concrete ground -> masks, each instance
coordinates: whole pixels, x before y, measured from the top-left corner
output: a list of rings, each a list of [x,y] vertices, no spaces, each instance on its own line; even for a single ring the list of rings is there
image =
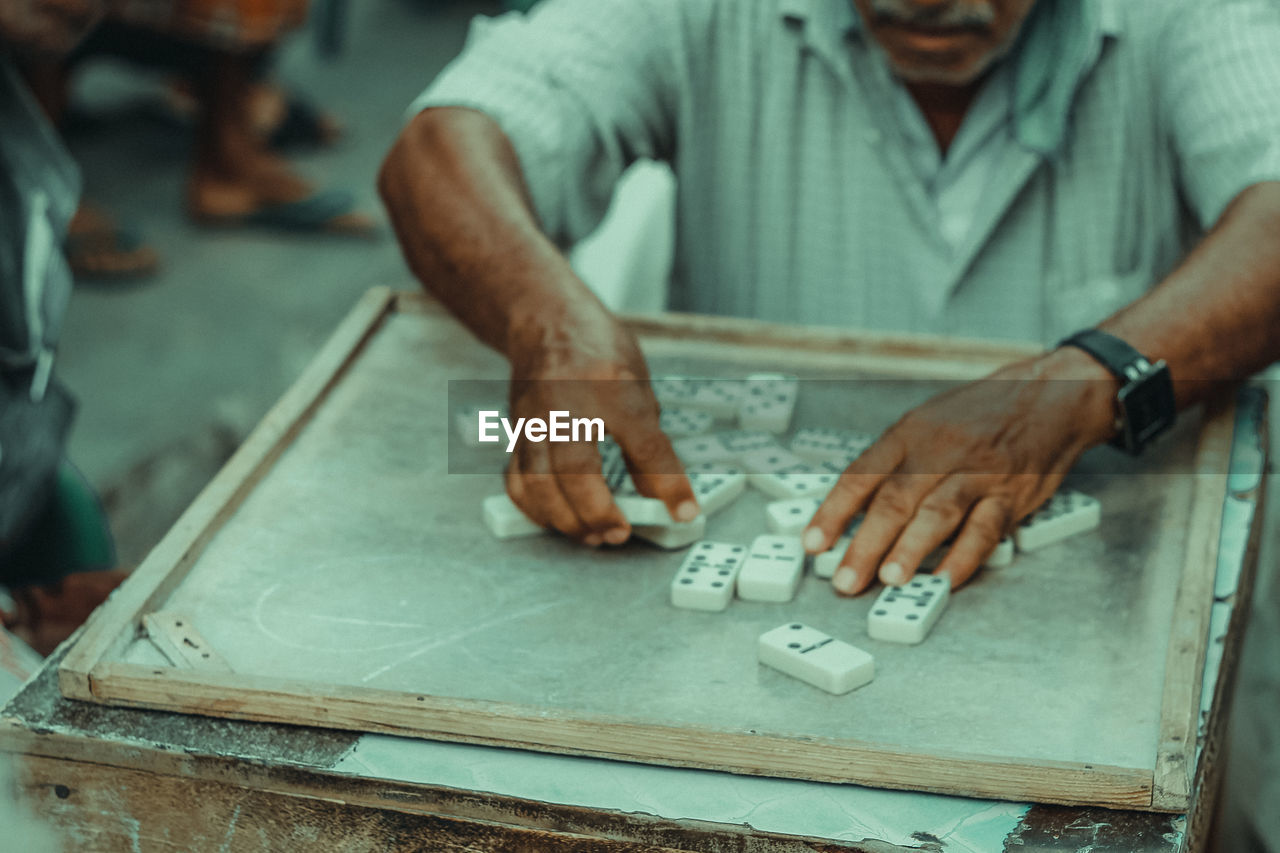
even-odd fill
[[[85,176],[86,195],[137,227],[164,256],[159,276],[141,285],[78,286],[66,324],[57,370],[81,403],[69,454],[94,483],[130,499],[150,476],[136,468],[168,447],[190,460],[195,481],[208,477],[228,451],[226,436],[243,436],[297,375],[360,294],[373,285],[414,286],[387,226],[378,241],[197,228],[183,214],[183,190],[192,132],[155,118],[161,75],[102,59],[85,66],[74,84],[78,104],[92,118],[68,136]],[[470,17],[499,9],[498,0],[364,0],[351,4],[344,54],[331,61],[318,57],[310,32],[299,33],[283,46],[277,75],[340,116],[350,130],[336,149],[295,157],[305,173],[324,185],[350,188],[365,209],[383,216],[374,185],[377,168],[401,125],[406,107],[462,45]],[[118,530],[124,559],[136,561],[157,524],[140,537],[131,529]],[[166,488],[193,489],[171,462],[165,468]]]
[[[136,562],[274,400],[279,397],[359,295],[372,285],[414,286],[388,230],[377,243],[235,231],[218,233],[193,227],[182,214],[183,181],[190,148],[190,134],[140,116],[137,103],[156,97],[157,77],[102,62],[86,71],[76,86],[82,103],[99,119],[70,140],[85,171],[87,195],[138,226],[164,255],[163,271],[153,282],[133,287],[79,287],[72,302],[59,361],[60,374],[79,397],[81,407],[70,456],[109,497],[125,562]],[[282,52],[278,73],[346,120],[350,132],[337,149],[298,158],[306,172],[325,184],[350,187],[367,209],[380,211],[373,184],[378,165],[399,127],[405,107],[461,45],[470,16],[498,9],[498,1],[363,0],[351,4],[346,53],[333,62],[317,58],[308,34],[296,36]],[[1278,770],[1258,760],[1268,727],[1255,721],[1280,714],[1276,662],[1280,657],[1280,584],[1265,582],[1255,605],[1269,616],[1250,634],[1238,711],[1250,721],[1236,727],[1246,776],[1236,782],[1245,800],[1258,795]],[[1277,500],[1272,500],[1263,572],[1276,562]]]

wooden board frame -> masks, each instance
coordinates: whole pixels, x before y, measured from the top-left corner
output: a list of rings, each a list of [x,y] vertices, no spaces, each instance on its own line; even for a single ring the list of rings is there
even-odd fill
[[[439,308],[420,295],[376,288],[364,296],[306,370],[130,578],[89,621],[58,669],[59,690],[69,699],[257,721],[302,724],[720,770],[996,798],[1180,812],[1188,809],[1194,784],[1196,727],[1234,418],[1234,402],[1220,399],[1206,407],[1197,453],[1191,527],[1176,598],[1174,626],[1169,643],[1155,768],[1130,768],[956,754],[918,753],[855,741],[728,733],[689,732],[675,727],[596,718],[586,722],[515,705],[248,676],[206,670],[161,668],[111,660],[143,630],[142,617],[160,608],[188,574],[204,548],[308,422],[386,318],[394,312],[439,312]],[[627,320],[638,335],[717,342],[731,348],[763,344],[838,354],[842,365],[884,375],[974,379],[999,365],[1040,351],[1036,347],[918,336],[856,334],[738,319],[664,315]]]

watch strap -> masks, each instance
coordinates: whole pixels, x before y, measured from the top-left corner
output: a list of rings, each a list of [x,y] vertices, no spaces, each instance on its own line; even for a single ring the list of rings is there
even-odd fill
[[[1148,359],[1122,339],[1098,329],[1087,329],[1078,332],[1061,341],[1059,346],[1071,346],[1081,349],[1092,356],[1119,380],[1124,383],[1138,379],[1149,369],[1151,364]]]
[[[1153,363],[1126,342],[1115,336],[1097,329],[1087,329],[1066,338],[1059,345],[1079,348],[1094,358],[1121,382],[1116,398],[1116,421],[1117,435],[1111,444],[1133,455],[1138,455],[1153,440],[1172,426],[1176,419],[1176,402],[1168,366],[1162,361]]]

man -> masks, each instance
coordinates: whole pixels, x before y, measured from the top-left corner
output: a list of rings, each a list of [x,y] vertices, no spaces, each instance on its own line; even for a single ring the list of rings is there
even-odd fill
[[[1174,0],[1149,4],[1110,0],[716,0],[559,0],[488,26],[424,96],[384,166],[380,184],[410,265],[425,285],[526,379],[637,379],[648,375],[635,341],[573,274],[559,249],[593,227],[622,168],[640,156],[672,161],[679,192],[675,308],[906,330],[1056,340],[1094,324],[1132,349],[1169,365],[1179,408],[1197,401],[1215,381],[1244,377],[1274,359],[1280,293],[1280,8],[1270,0]],[[847,471],[804,535],[810,552],[827,548],[854,513],[868,512],[832,583],[842,593],[857,594],[875,579],[901,584],[935,546],[958,534],[938,569],[963,584],[1008,529],[1050,495],[1082,451],[1115,435],[1118,387],[1104,358],[1069,345],[1000,371],[994,379],[958,388],[910,412]],[[525,443],[510,463],[508,491],[529,517],[592,545],[623,542],[630,532],[599,476],[596,456],[581,446]],[[603,400],[582,397],[609,383],[533,383],[512,401],[516,416],[556,408],[601,414],[627,455],[641,491],[664,499],[677,520],[698,512],[688,485],[657,425],[655,400],[638,382]],[[1209,231],[1187,255],[1189,226]],[[1143,374],[1142,390],[1158,399],[1159,380]]]
[[[69,51],[102,14],[102,3],[85,0],[14,0],[0,4],[0,585],[10,588],[16,606],[0,606],[0,622],[45,654],[71,633],[124,577],[117,571],[87,571],[111,567],[114,557],[100,509],[83,479],[62,459],[73,408],[72,400],[53,374],[54,356],[71,282],[60,248],[79,193],[79,174],[13,69],[14,56],[52,56]]]
[[[868,512],[832,582],[839,593],[858,594],[876,578],[901,584],[932,549],[959,532],[937,570],[962,585],[1010,527],[1051,493],[1084,449],[1117,437],[1136,452],[1181,409],[1225,381],[1246,377],[1277,357],[1280,294],[1280,4],[1268,0],[552,0],[529,15],[488,24],[423,97],[384,165],[380,184],[410,266],[430,291],[526,379],[645,379],[647,370],[635,342],[573,273],[559,250],[593,228],[622,169],[641,156],[667,160],[677,172],[677,246],[671,307],[801,322],[1056,342],[1095,325],[1111,336],[1088,335],[939,397],[908,413],[845,473],[804,536],[809,552],[825,549],[856,512]],[[512,402],[516,417],[562,408],[602,415],[626,453],[641,492],[662,498],[680,520],[698,512],[643,383],[521,383]],[[508,491],[529,517],[592,545],[624,542],[630,532],[600,479],[597,455],[575,446],[524,443],[509,466]],[[1255,834],[1280,834],[1263,785],[1250,785]]]

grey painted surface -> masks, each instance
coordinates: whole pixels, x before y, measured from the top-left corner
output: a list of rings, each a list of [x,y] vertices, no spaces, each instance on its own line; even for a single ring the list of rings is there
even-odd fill
[[[637,545],[592,552],[551,537],[497,543],[479,523],[480,500],[502,488],[499,476],[446,474],[446,377],[473,376],[498,364],[457,330],[428,333],[420,319],[408,315],[390,320],[302,433],[208,547],[167,607],[185,613],[237,672],[513,703],[589,718],[600,715],[712,730],[851,738],[927,753],[939,751],[1152,768],[1170,613],[1181,563],[1189,483],[1169,471],[1186,470],[1194,431],[1183,428],[1165,451],[1138,465],[1106,449],[1089,455],[1071,482],[1100,498],[1105,508],[1101,530],[1020,558],[1008,569],[986,572],[959,594],[926,644],[916,647],[870,641],[863,626],[872,598],[837,599],[826,584],[810,577],[796,601],[782,606],[736,601],[724,615],[677,611],[668,604],[669,580],[684,556]],[[791,620],[805,622],[869,650],[877,657],[878,679],[846,697],[832,697],[757,665],[753,645],[758,634]],[[910,400],[937,390],[936,382],[804,383],[800,426],[842,426],[835,412],[853,411],[853,425],[876,432],[893,421]],[[763,529],[763,496],[754,491],[709,523],[709,537],[746,543]],[[754,366],[740,361],[698,364],[695,371],[730,375],[775,364],[764,352]],[[656,361],[658,373],[694,367]],[[1165,520],[1173,520],[1175,535],[1160,536]],[[405,381],[421,365],[423,381]]]

